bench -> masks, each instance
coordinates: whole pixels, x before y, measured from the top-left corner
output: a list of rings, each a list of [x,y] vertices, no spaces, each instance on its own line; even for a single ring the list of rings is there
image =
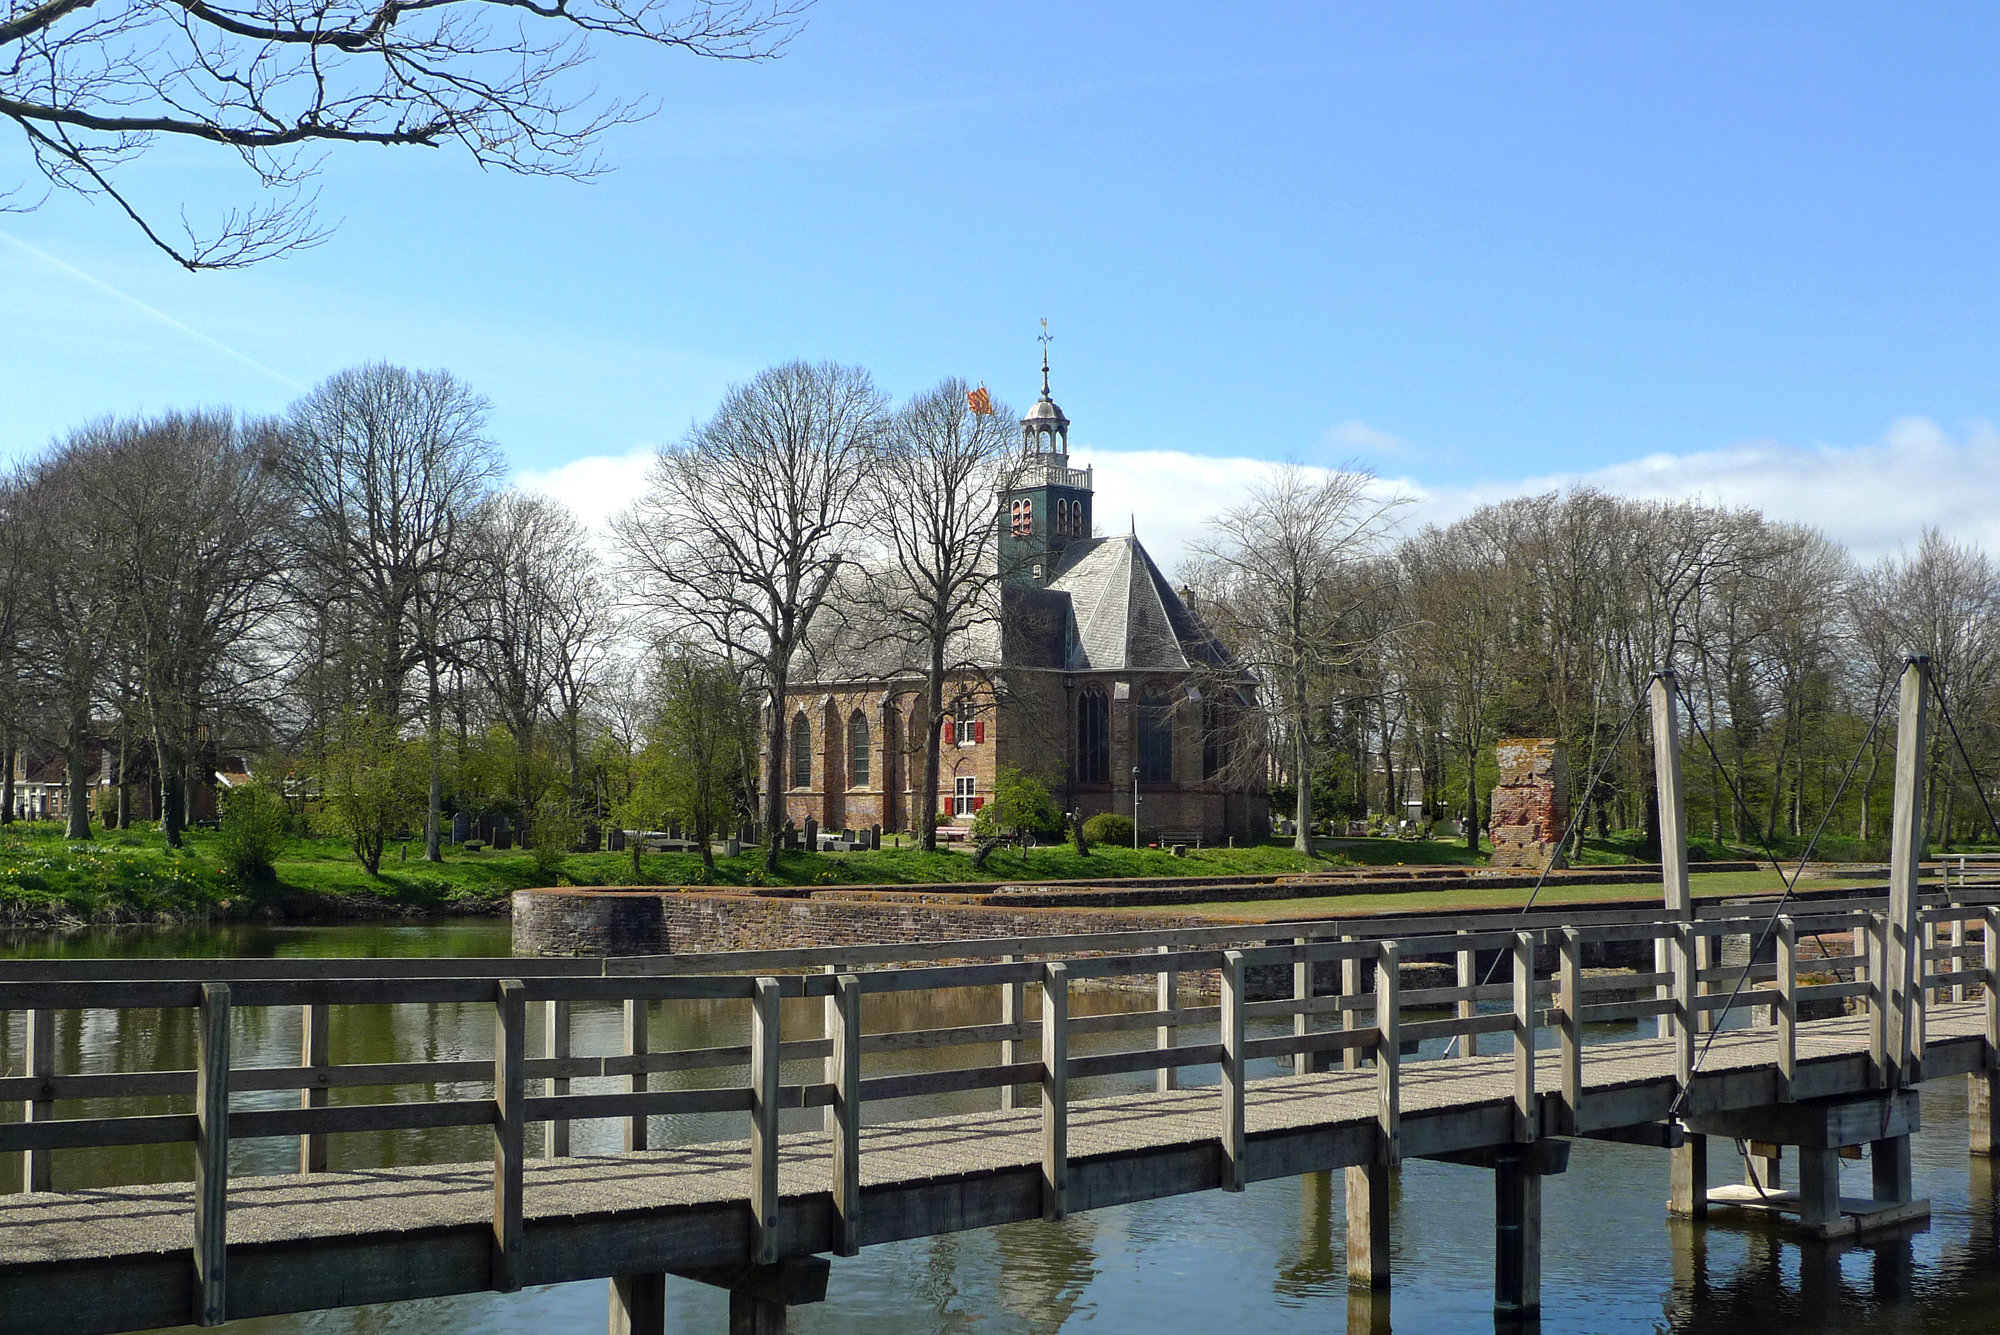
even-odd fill
[[[1178,829],[1160,831],[1156,837],[1156,841],[1161,847],[1183,850],[1187,847],[1202,848],[1203,831],[1198,830]],[[1176,856],[1182,855],[1177,851]]]

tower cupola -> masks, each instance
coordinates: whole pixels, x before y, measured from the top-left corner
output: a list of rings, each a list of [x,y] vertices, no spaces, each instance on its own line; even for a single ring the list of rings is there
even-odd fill
[[[1047,321],[1043,320],[1041,396],[1021,420],[1022,452],[1012,485],[1001,494],[999,554],[1003,577],[1009,583],[1044,585],[1053,577],[1068,545],[1091,537],[1092,470],[1070,467],[1068,433],[1071,423],[1050,394]]]

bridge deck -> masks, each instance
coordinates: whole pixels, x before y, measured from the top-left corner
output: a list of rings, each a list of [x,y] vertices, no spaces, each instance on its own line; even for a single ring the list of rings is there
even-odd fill
[[[486,1289],[493,1169],[470,1164],[230,1180],[228,1219],[232,1317]],[[531,1283],[737,1263],[748,1245],[748,1141],[529,1163],[526,1177],[523,1276]],[[119,1330],[186,1319],[192,1207],[191,1183],[14,1195],[0,1200],[0,1305],[10,1329]],[[862,1131],[863,1241],[877,1242],[1040,1215],[1041,1114],[1034,1107],[878,1125]],[[1071,1102],[1072,1207],[1080,1209],[1215,1187],[1220,1180],[1218,1089],[1210,1087]],[[1251,1179],[1367,1162],[1376,1152],[1377,1075],[1368,1070],[1255,1080],[1246,1094]],[[1498,1144],[1512,1138],[1513,1058],[1509,1055],[1401,1064],[1402,1152],[1411,1156]],[[1636,1040],[1587,1047],[1584,1065],[1584,1129],[1634,1124],[1663,1116],[1676,1090],[1672,1041]],[[783,1250],[797,1255],[829,1248],[829,1138],[806,1130],[782,1137]],[[1775,1079],[1772,1030],[1757,1027],[1718,1034],[1689,1097],[1702,1111],[1772,1102]],[[1867,1019],[1853,1016],[1798,1026],[1798,1094],[1806,1098],[1866,1089]],[[1983,1065],[1984,1003],[1938,1004],[1929,1014],[1926,1076],[1976,1069]],[[1553,1050],[1536,1062],[1546,1127],[1560,1074]]]

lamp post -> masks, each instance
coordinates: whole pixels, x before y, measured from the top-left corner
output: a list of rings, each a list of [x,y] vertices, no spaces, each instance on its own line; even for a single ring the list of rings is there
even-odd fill
[[[1140,847],[1139,820],[1139,805],[1140,801],[1139,786],[1140,769],[1136,766],[1132,767],[1133,790],[1133,847],[1136,852]]]

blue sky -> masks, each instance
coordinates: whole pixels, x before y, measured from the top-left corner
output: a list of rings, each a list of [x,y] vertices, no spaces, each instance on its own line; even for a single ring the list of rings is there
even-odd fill
[[[1979,6],[1567,5],[892,5],[823,0],[782,60],[726,66],[636,47],[604,46],[590,76],[607,91],[657,96],[660,114],[605,139],[613,174],[591,185],[481,173],[450,153],[351,151],[328,161],[323,205],[344,224],[320,249],[238,274],[182,275],[108,210],[57,197],[35,212],[0,216],[0,454],[17,455],[95,415],[222,402],[262,413],[338,368],[375,357],[453,369],[494,400],[494,433],[522,473],[594,510],[631,485],[634,459],[711,410],[726,383],[793,355],[862,363],[897,395],[961,374],[1024,406],[1034,395],[1037,319],[1051,320],[1057,396],[1144,531],[1188,525],[1253,461],[1366,462],[1448,514],[1494,495],[1573,480],[1758,505],[1818,523],[1870,553],[1909,539],[1926,520],[2000,546],[1985,500],[1994,496],[2000,146],[2000,9]],[[152,198],[240,199],[251,186],[233,160],[188,145],[160,147],[133,179]],[[0,137],[0,184],[27,171],[19,139]]]

